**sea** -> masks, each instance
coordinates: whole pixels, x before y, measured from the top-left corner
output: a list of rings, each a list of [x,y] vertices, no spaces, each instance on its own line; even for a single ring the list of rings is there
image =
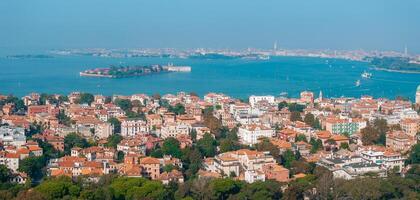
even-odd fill
[[[370,95],[376,97],[394,98],[399,95],[414,100],[416,89],[420,82],[420,74],[409,74],[372,70],[368,63],[338,59],[303,57],[272,57],[268,60],[226,59],[176,58],[146,57],[124,58],[97,57],[91,56],[54,56],[50,58],[9,58],[3,55],[0,59],[0,94],[22,96],[26,95],[32,92],[56,94],[66,94],[76,91],[107,95],[127,95],[143,93],[148,94],[164,94],[182,92],[194,92],[200,95],[204,95],[210,92],[222,93],[239,98],[246,98],[251,95],[287,95],[291,97],[298,97],[300,92],[304,90],[312,91],[317,95],[321,90],[324,97],[359,97],[363,95]],[[79,76],[79,72],[88,69],[106,67],[113,65],[147,65],[156,64],[165,65],[169,63],[176,65],[187,65],[192,67],[192,72],[181,72],[165,73],[135,77],[114,79],[108,78],[84,77]],[[374,75],[369,79],[362,78],[361,74],[366,71]],[[360,80],[360,85],[356,86],[357,80]]]

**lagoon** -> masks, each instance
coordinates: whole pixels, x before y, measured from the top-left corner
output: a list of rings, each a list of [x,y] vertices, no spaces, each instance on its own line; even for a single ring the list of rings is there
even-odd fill
[[[278,95],[283,92],[287,92],[292,97],[297,97],[302,90],[310,90],[316,93],[323,92],[324,97],[338,97],[342,96],[357,97],[364,95],[392,98],[399,96],[409,97],[413,101],[416,88],[420,83],[420,74],[409,74],[370,70],[368,63],[336,59],[300,57],[273,57],[269,60],[221,59],[206,59],[154,58],[143,57],[131,58],[110,58],[86,56],[56,56],[52,58],[35,58],[13,59],[4,57],[0,58],[0,94],[11,94],[22,96],[32,92],[66,94],[75,91],[87,92],[106,95],[118,94],[125,95],[140,93],[152,94],[157,93],[163,94],[170,93],[175,93],[180,91],[193,92],[203,95],[209,92],[221,92],[239,98],[245,98],[251,95]],[[192,71],[188,73],[167,73],[136,77],[114,79],[87,77],[78,76],[80,71],[98,67],[109,67],[109,65],[144,65],[159,64],[163,65],[168,64],[192,66]],[[372,79],[364,79],[359,76],[365,71],[369,71],[373,73]],[[358,88],[355,84],[358,79],[361,83]]]

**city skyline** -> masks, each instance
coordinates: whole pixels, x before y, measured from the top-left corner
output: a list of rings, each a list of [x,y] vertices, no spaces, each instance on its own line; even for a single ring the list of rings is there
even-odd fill
[[[23,1],[1,2],[0,22],[5,26],[0,36],[0,46],[3,52],[22,52],[34,50],[45,50],[59,48],[173,48],[222,48],[241,49],[250,47],[267,49],[273,47],[273,42],[277,41],[277,48],[296,49],[328,49],[347,50],[356,49],[404,52],[407,46],[409,53],[420,53],[420,47],[416,45],[417,35],[420,35],[420,29],[415,25],[419,15],[419,3],[415,1],[391,2],[369,1],[336,2],[328,0],[319,2],[285,1],[245,2],[233,1],[225,2],[219,1],[205,2],[179,1],[175,2],[153,1],[125,1],[117,3],[93,1],[56,2],[51,0],[34,3]]]

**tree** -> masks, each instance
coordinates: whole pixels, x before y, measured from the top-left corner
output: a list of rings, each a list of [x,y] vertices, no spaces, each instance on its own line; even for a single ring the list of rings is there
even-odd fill
[[[175,113],[176,115],[180,115],[185,114],[185,109],[184,105],[180,104],[182,103],[177,103],[174,107],[170,106],[168,110],[171,112]]]
[[[304,118],[304,122],[308,125],[312,127],[315,127],[315,118],[313,114],[309,113],[307,113]]]
[[[196,141],[197,137],[197,131],[194,129],[192,129],[189,134],[189,135],[193,141]]]
[[[376,119],[375,118],[373,127],[381,134],[386,134],[388,132],[389,128],[388,129],[387,121],[384,119]]]
[[[296,111],[292,111],[294,112],[291,112],[290,120],[293,121],[302,121],[301,115],[300,112]]]
[[[283,166],[289,169],[290,169],[292,162],[296,160],[295,157],[294,153],[290,150],[289,149],[287,150],[281,155],[282,161]]]
[[[278,106],[278,110],[280,110],[288,106],[287,102],[283,101],[279,103]]]
[[[349,147],[349,144],[346,142],[340,144],[340,149],[347,149],[348,151]]]
[[[0,181],[1,183],[5,183],[8,182],[11,177],[12,173],[10,169],[6,166],[2,164],[0,166]]]
[[[67,126],[70,126],[72,122],[71,118],[67,116],[63,110],[60,110],[56,117],[57,117],[58,120],[60,124],[63,124]]]
[[[77,103],[82,104],[86,104],[91,105],[91,104],[94,100],[94,95],[93,95],[89,93],[82,93],[81,92],[80,97],[77,102]]]
[[[242,187],[240,191],[235,197],[239,197],[236,199],[280,199],[282,196],[281,185],[279,182],[272,180],[267,180],[263,182],[258,181],[251,184],[247,184]]]
[[[225,138],[220,140],[220,144],[219,149],[220,147],[220,153],[222,153],[235,150],[239,149],[239,146],[233,141],[229,139],[228,139]]]
[[[266,138],[265,138],[260,141],[260,142],[256,144],[256,149],[259,151],[269,151],[272,156],[277,160],[281,159],[280,158],[280,153],[279,149]]]
[[[295,141],[298,142],[298,141],[302,141],[307,142],[306,136],[302,134],[298,134],[296,137]]]
[[[130,100],[126,99],[118,99],[118,98],[115,100],[115,104],[119,107],[126,112],[131,111],[132,107],[132,104]]]
[[[202,162],[202,155],[199,149],[195,147],[187,147],[182,150],[182,155],[181,160],[183,164],[183,168],[185,172],[185,174],[188,179],[192,178],[196,176],[199,169],[200,169]]]
[[[367,126],[361,130],[361,133],[362,137],[361,138],[363,145],[370,145],[375,144],[375,143],[379,138],[379,132],[374,128],[369,125]]]
[[[160,182],[154,181],[146,181],[141,187],[135,186],[128,188],[126,199],[145,199],[164,200],[166,196],[166,194],[164,186]]]
[[[117,118],[113,117],[108,119],[108,123],[111,123],[112,124],[114,128],[114,132],[117,133],[121,133],[121,123]]]
[[[31,156],[24,159],[19,162],[19,166],[18,171],[23,172],[25,172],[30,177],[34,180],[37,180],[42,178],[43,176],[43,172],[41,169],[45,166],[47,161],[45,157],[44,156],[34,157],[36,156]]]
[[[84,148],[89,147],[89,144],[87,140],[76,133],[69,133],[64,139],[64,150],[66,155],[70,154],[70,152],[73,147],[77,147]]]
[[[311,153],[315,153],[319,150],[323,148],[323,145],[321,140],[319,139],[315,140],[314,138],[311,138],[310,143],[312,145],[310,153],[311,151]]]
[[[241,182],[228,178],[224,179],[215,179],[210,182],[210,186],[212,193],[212,199],[227,199],[231,196],[235,195],[236,194],[241,190],[242,184]]]
[[[109,147],[111,147],[116,148],[119,143],[120,143],[123,138],[122,136],[118,134],[114,134],[114,135],[109,136],[107,140],[106,146]]]
[[[303,112],[303,111],[306,107],[307,106],[295,103],[291,103],[288,107],[290,112]]]
[[[181,157],[182,153],[181,154],[180,144],[178,140],[172,137],[169,137],[168,139],[167,137],[163,143],[162,148],[162,153],[165,155],[170,155],[174,157],[179,158]]]
[[[407,164],[420,164],[420,143],[418,143],[414,145],[411,149],[411,151],[409,155],[407,160],[406,161]]]
[[[216,141],[212,136],[211,134],[205,132],[204,137],[197,141],[197,146],[203,155],[207,157],[211,157],[215,156],[216,152],[216,146],[217,142]]]

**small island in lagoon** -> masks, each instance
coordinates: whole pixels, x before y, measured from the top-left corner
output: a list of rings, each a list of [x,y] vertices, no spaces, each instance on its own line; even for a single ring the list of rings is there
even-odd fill
[[[175,66],[171,64],[165,65],[167,66],[160,65],[138,66],[112,66],[108,68],[99,68],[91,69],[80,72],[80,76],[96,77],[113,78],[122,78],[140,76],[165,72],[191,72],[191,66]]]

